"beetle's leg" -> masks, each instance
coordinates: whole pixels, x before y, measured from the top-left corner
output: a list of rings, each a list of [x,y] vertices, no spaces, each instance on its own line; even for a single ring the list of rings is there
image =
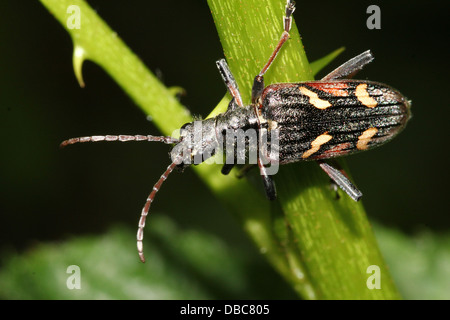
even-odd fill
[[[225,59],[221,59],[217,61],[216,60],[216,65],[219,70],[220,73],[224,82],[227,87],[229,92],[234,99],[236,104],[241,107],[244,107],[239,89],[237,83],[232,74],[231,71],[228,66]]]
[[[260,173],[262,177],[266,194],[269,200],[275,200],[277,196],[276,191],[275,185],[272,178],[267,174],[266,169],[260,159],[258,159],[258,166],[260,170]],[[240,171],[237,174],[237,178],[243,178],[251,169],[255,167],[255,164],[246,164],[246,165],[242,167]],[[224,165],[222,172],[223,174],[223,171],[226,165]]]
[[[256,166],[256,164],[246,164],[237,172],[236,177],[239,179],[243,178],[248,172]]]
[[[224,175],[228,175],[234,166],[236,164],[232,163],[234,164],[224,164],[221,170],[221,173]]]
[[[266,194],[269,200],[275,200],[277,196],[276,191],[275,185],[273,180],[272,177],[267,174],[266,169],[263,164],[262,160],[259,156],[258,159],[258,166],[260,170],[260,173],[262,177]]]
[[[340,199],[340,196],[338,191],[339,187],[336,183],[335,181],[330,178],[330,188],[335,194],[335,199],[338,200]]]
[[[329,159],[326,161],[336,169],[340,171],[345,177],[349,178],[346,172],[345,171],[336,160],[332,159]],[[338,191],[339,187],[337,183],[332,179],[330,177],[330,188],[335,194],[336,201],[340,199],[340,196]]]
[[[361,191],[354,185],[352,183],[346,176],[343,172],[335,168],[329,164],[322,160],[317,160],[319,165],[328,175],[336,184],[338,186],[351,197],[354,201],[358,201],[362,196]]]
[[[284,23],[284,30],[280,39],[276,47],[265,65],[260,72],[254,79],[252,90],[252,103],[256,103],[260,97],[264,89],[264,75],[272,64],[283,45],[289,38],[289,32],[291,28],[292,24],[292,15],[295,9],[295,2],[291,0],[287,0],[287,3],[285,9],[285,15],[283,19]]]
[[[374,60],[374,57],[369,49],[361,54],[349,60],[334,70],[323,78],[320,80],[336,80],[344,78],[350,79],[367,64]]]

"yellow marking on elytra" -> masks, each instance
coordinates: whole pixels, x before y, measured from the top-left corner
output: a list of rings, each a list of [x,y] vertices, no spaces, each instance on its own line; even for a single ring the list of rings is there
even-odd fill
[[[310,103],[315,107],[322,110],[332,106],[330,102],[326,101],[327,100],[320,99],[316,93],[302,86],[300,87],[299,88],[300,92],[310,98]]]
[[[303,153],[302,157],[303,159],[307,158],[318,151],[322,145],[326,143],[332,139],[332,136],[327,134],[327,132],[325,132],[325,133],[319,136],[314,140],[311,143],[311,148],[305,152]]]
[[[368,148],[368,144],[372,138],[378,131],[378,129],[374,127],[371,127],[363,132],[358,138],[357,146],[356,146],[358,150],[365,150]]]
[[[355,94],[358,100],[365,106],[369,108],[373,108],[377,106],[377,102],[374,98],[370,97],[369,93],[367,91],[367,84],[363,83],[357,86],[355,90]]]
[[[268,120],[268,129],[270,130],[274,130],[278,127],[278,123],[276,121],[272,120]]]

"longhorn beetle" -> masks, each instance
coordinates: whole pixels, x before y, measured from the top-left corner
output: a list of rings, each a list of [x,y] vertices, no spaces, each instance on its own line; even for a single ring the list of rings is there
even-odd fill
[[[348,61],[318,81],[273,84],[265,87],[264,76],[284,44],[288,40],[295,6],[293,1],[288,0],[285,9],[284,30],[276,47],[261,71],[253,80],[251,104],[245,107],[238,86],[224,58],[216,62],[219,71],[232,98],[225,113],[220,114],[215,117],[200,121],[193,121],[182,126],[179,138],[147,135],[110,135],[73,138],[62,142],[61,147],[82,142],[117,141],[155,141],[175,145],[170,153],[172,162],[161,176],[154,186],[142,210],[137,233],[137,245],[140,261],[145,262],[143,251],[143,232],[147,215],[157,192],[172,171],[176,168],[184,169],[192,164],[198,164],[205,161],[219,150],[223,153],[236,150],[232,160],[225,163],[222,168],[222,174],[228,174],[242,155],[237,149],[238,139],[233,138],[231,144],[223,145],[224,140],[228,135],[237,136],[238,130],[254,130],[257,134],[258,146],[245,146],[244,158],[254,149],[258,149],[256,163],[262,177],[267,196],[271,201],[276,198],[275,184],[267,170],[267,164],[285,164],[305,160],[315,160],[337,186],[357,202],[363,194],[350,181],[343,172],[324,160],[331,158],[351,154],[378,146],[390,140],[404,128],[410,116],[410,102],[401,94],[393,88],[377,82],[345,79],[352,76],[373,60],[371,52],[367,51]],[[263,138],[268,139],[266,148],[262,147],[260,142]],[[268,153],[269,149],[275,149],[275,155]],[[271,136],[275,133],[276,140]]]

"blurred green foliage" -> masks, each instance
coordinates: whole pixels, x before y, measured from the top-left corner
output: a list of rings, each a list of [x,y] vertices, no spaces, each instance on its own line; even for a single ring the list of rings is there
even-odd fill
[[[450,299],[450,234],[445,234],[433,233],[429,231],[425,231],[418,232],[412,236],[408,236],[397,230],[388,228],[375,224],[374,229],[382,252],[389,267],[390,272],[396,283],[403,298],[416,300],[427,299]]]
[[[40,243],[22,255],[12,254],[4,256],[4,267],[0,274],[0,298],[7,299],[192,299],[292,299],[297,297],[286,283],[278,277],[270,267],[260,258],[241,249],[231,248],[216,236],[196,230],[181,231],[170,219],[161,214],[156,214],[148,228],[145,251],[148,258],[146,264],[140,263],[135,246],[135,233],[123,227],[117,227],[100,236],[85,236],[58,243]],[[68,289],[66,281],[73,273],[67,273],[67,268],[72,265],[77,265],[80,269],[81,289]]]
[[[148,260],[144,265],[140,262],[134,249],[135,237],[133,232],[124,227],[117,227],[100,236],[84,236],[63,242],[38,244],[23,254],[4,255],[4,266],[0,273],[0,299],[296,299],[296,295],[288,285],[274,273],[264,260],[242,249],[231,247],[218,237],[198,230],[181,230],[168,218],[159,212],[152,219],[145,244]],[[450,237],[423,232],[411,237],[391,229],[376,225],[375,232],[395,282],[405,299],[450,299]],[[71,274],[66,272],[69,265],[80,266],[81,289],[68,289],[66,283]]]

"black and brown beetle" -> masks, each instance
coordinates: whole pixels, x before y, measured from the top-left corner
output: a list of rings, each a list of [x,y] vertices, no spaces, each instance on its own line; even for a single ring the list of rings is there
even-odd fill
[[[334,182],[338,186],[357,202],[363,194],[353,185],[342,171],[335,168],[324,160],[374,148],[390,140],[404,128],[410,116],[410,102],[400,93],[387,85],[376,82],[344,79],[349,78],[373,60],[371,52],[367,51],[348,61],[319,81],[274,84],[264,87],[264,76],[284,44],[288,39],[295,7],[293,1],[288,0],[285,10],[284,29],[280,40],[265,66],[255,78],[252,90],[252,102],[249,106],[244,105],[237,85],[224,59],[217,61],[218,68],[232,98],[227,111],[212,118],[185,124],[180,130],[180,138],[140,135],[122,135],[92,136],[68,139],[60,144],[64,147],[73,143],[107,141],[156,141],[174,145],[170,154],[172,162],[154,186],[142,210],[137,236],[137,246],[141,261],[145,261],[143,250],[143,232],[147,215],[157,192],[170,173],[177,167],[182,169],[191,165],[201,163],[220,151],[224,154],[233,154],[222,167],[222,173],[228,174],[235,164],[244,159],[249,160],[249,153],[256,151],[257,156],[251,165],[258,165],[268,198],[272,200],[276,198],[275,186],[266,165],[283,164],[306,160],[315,160]],[[237,131],[246,133],[250,131],[256,133],[256,143],[251,143],[247,134],[239,135]],[[244,139],[244,150],[239,150],[239,137]],[[266,142],[263,146],[261,140]]]

